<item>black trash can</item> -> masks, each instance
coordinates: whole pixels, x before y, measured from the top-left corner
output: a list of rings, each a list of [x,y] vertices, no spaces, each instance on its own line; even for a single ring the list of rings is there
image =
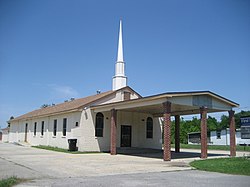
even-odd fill
[[[69,147],[69,151],[77,151],[76,142],[77,144],[77,139],[68,139]]]

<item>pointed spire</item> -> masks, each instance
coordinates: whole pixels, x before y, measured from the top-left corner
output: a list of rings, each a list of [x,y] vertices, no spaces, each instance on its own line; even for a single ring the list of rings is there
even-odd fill
[[[115,76],[113,78],[113,90],[117,90],[126,86],[127,86],[127,77],[125,75],[125,65],[123,57],[123,50],[122,33],[122,20],[120,20],[119,35],[118,48],[117,61],[115,67]]]
[[[123,62],[123,48],[122,33],[122,20],[120,20],[119,35],[118,47],[117,62]]]

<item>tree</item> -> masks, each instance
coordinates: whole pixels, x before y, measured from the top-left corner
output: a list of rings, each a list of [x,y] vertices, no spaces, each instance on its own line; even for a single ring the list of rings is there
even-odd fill
[[[180,142],[186,144],[188,141],[188,133],[193,132],[199,132],[200,130],[200,120],[195,117],[193,117],[192,120],[188,120],[186,121],[182,118],[181,117],[180,124]],[[171,126],[171,143],[174,143],[175,141],[175,121],[172,121]]]
[[[207,122],[208,131],[215,131],[219,129],[219,125],[220,125],[216,118],[209,116],[208,115]]]
[[[225,115],[222,115],[221,117],[221,121],[218,129],[216,130],[220,130],[224,129],[229,128],[229,117]]]

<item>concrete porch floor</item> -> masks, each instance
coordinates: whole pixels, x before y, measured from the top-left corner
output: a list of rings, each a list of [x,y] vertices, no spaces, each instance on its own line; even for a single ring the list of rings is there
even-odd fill
[[[150,158],[163,159],[163,150],[157,149],[144,148],[130,147],[125,147],[123,148],[117,148],[117,154],[130,156],[134,156]],[[198,158],[200,157],[200,150],[198,149],[181,149],[179,153],[175,153],[174,148],[172,148],[171,151],[171,158],[172,160],[179,159]],[[220,151],[215,150],[211,151],[208,151],[208,157],[225,157],[229,156],[230,153],[226,151]]]

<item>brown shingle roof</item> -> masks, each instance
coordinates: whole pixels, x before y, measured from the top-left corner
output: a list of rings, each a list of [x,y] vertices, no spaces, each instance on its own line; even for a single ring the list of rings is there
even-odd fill
[[[98,94],[90,96],[83,98],[77,99],[59,104],[55,105],[56,106],[51,106],[44,108],[38,109],[25,114],[15,118],[12,120],[9,121],[15,121],[23,119],[31,118],[41,116],[47,116],[51,114],[55,114],[74,110],[79,109],[92,103],[111,94],[115,92],[116,91],[109,91]]]

